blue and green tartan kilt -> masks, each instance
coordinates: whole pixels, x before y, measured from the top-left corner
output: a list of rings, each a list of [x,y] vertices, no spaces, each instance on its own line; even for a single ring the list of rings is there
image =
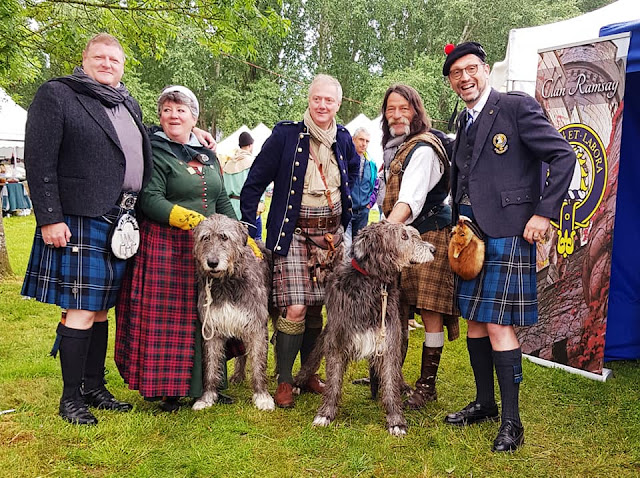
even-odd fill
[[[110,212],[97,218],[69,215],[65,215],[64,220],[71,232],[71,239],[64,248],[56,248],[45,245],[42,236],[40,227],[36,228],[32,249],[22,289],[22,296],[32,297],[41,302],[55,304],[65,309],[76,309],[92,311],[107,310],[115,305],[126,266],[126,260],[117,259],[112,253],[108,240],[112,223],[117,219],[121,209],[115,206]]]
[[[467,320],[504,325],[529,326],[534,325],[538,320],[537,292],[536,287],[536,246],[530,244],[521,236],[500,238],[485,237],[485,263],[479,275],[471,280],[463,280],[456,274],[456,296],[461,316]],[[469,209],[460,207],[460,213],[472,217]]]

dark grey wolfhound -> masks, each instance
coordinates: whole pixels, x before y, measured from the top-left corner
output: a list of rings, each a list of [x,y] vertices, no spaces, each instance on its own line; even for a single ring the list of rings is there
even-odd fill
[[[335,419],[342,390],[343,375],[350,360],[368,359],[380,378],[382,401],[386,411],[386,425],[390,435],[401,436],[407,433],[407,423],[404,417],[401,394],[402,379],[401,366],[402,330],[400,314],[400,293],[399,282],[401,269],[412,264],[433,261],[434,246],[422,240],[417,230],[409,226],[382,221],[368,226],[361,230],[352,246],[352,260],[339,265],[327,280],[326,291],[327,324],[311,357],[295,378],[296,384],[305,383],[309,376],[317,370],[323,355],[326,359],[326,385],[322,403],[312,423],[317,426],[327,426]]]
[[[271,285],[271,269],[267,250],[262,246],[263,259],[257,258],[247,243],[247,228],[240,222],[215,213],[205,220],[194,229],[194,253],[199,284],[198,311],[202,322],[203,342],[204,394],[193,405],[193,410],[199,410],[212,406],[218,399],[217,389],[222,379],[220,365],[225,355],[225,341],[231,337],[237,337],[244,342],[251,365],[254,406],[262,410],[275,410],[274,401],[268,391],[266,372],[268,348],[268,334],[269,304]]]

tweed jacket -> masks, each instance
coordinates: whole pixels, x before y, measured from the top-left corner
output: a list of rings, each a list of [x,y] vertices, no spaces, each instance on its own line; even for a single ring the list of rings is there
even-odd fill
[[[267,233],[266,246],[277,254],[286,256],[289,248],[299,215],[301,205],[305,174],[309,160],[310,134],[303,121],[297,122],[284,121],[277,124],[254,161],[241,193],[241,205],[242,221],[255,230],[257,206],[261,196],[270,182],[274,182],[273,196],[267,221]],[[342,210],[341,223],[346,228],[351,218],[352,206],[350,186],[357,177],[359,166],[359,159],[349,133],[342,125],[338,125],[336,139],[333,148],[341,174],[341,196]]]
[[[29,108],[26,126],[25,143],[25,163],[36,220],[39,226],[61,222],[64,214],[94,217],[101,216],[115,205],[120,194],[125,174],[125,158],[114,127],[100,101],[94,98],[74,92],[69,86],[57,81],[49,81],[39,88]],[[152,170],[152,160],[150,143],[143,124],[140,107],[132,97],[125,103],[143,137],[144,172],[143,185],[149,180]]]
[[[537,101],[527,94],[518,92],[500,93],[492,89],[485,105],[476,122],[476,137],[471,158],[458,158],[460,147],[460,134],[454,145],[451,171],[452,197],[456,198],[458,174],[458,160],[468,161],[469,187],[468,193],[476,221],[482,230],[491,237],[521,236],[529,219],[535,214],[549,218],[557,218],[573,174],[576,158],[573,149],[547,119]],[[549,164],[549,174],[543,189],[542,162]],[[464,127],[466,109],[458,118],[458,132]]]

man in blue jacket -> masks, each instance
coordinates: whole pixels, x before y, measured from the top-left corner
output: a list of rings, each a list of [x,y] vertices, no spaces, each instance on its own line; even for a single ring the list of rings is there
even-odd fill
[[[359,161],[359,166],[358,175],[352,186],[353,213],[351,221],[345,233],[345,244],[348,254],[353,240],[357,236],[358,232],[368,224],[369,214],[371,208],[376,202],[379,181],[377,177],[377,168],[375,163],[368,155],[367,148],[370,142],[370,134],[364,127],[360,127],[353,133],[353,140],[355,148]]]
[[[335,260],[340,260],[344,247],[339,241],[351,218],[352,204],[350,186],[358,173],[358,160],[350,134],[343,126],[337,124],[335,117],[342,100],[342,87],[336,79],[327,75],[317,75],[309,87],[308,104],[303,121],[287,121],[278,123],[262,148],[251,169],[241,193],[242,221],[249,225],[251,236],[255,230],[255,215],[260,197],[270,182],[274,182],[273,196],[267,221],[266,246],[274,252],[273,295],[274,304],[283,312],[277,323],[276,348],[278,375],[278,387],[274,398],[278,407],[289,408],[294,406],[292,366],[299,351],[303,364],[307,359],[322,328],[321,310],[324,300],[324,276]],[[304,387],[309,391],[321,394],[323,385],[316,374]]]
[[[467,345],[476,384],[476,399],[463,409],[444,418],[447,424],[462,426],[499,418],[494,396],[493,370],[494,365],[500,390],[502,409],[502,423],[492,449],[497,452],[514,451],[524,442],[524,429],[520,420],[518,400],[519,384],[522,380],[521,348],[513,326],[530,326],[537,322],[538,315],[536,285],[536,243],[545,240],[551,219],[557,217],[572,176],[576,157],[571,147],[549,122],[535,99],[521,92],[499,93],[488,85],[490,65],[486,64],[486,53],[479,43],[467,42],[450,49],[443,67],[443,75],[466,106],[458,119],[458,133],[454,147],[451,169],[452,196],[454,203],[454,218],[459,214],[472,218],[485,235],[486,254],[483,268],[477,277],[466,281],[459,278],[456,295],[461,314],[468,322]],[[541,186],[541,169],[543,161],[550,166],[545,186]]]

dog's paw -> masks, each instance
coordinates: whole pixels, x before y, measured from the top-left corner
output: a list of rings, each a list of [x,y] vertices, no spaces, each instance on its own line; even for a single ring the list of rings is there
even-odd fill
[[[218,397],[216,393],[205,392],[205,394],[193,404],[192,409],[195,411],[203,410],[212,406],[216,403]]]
[[[331,424],[331,420],[327,417],[317,415],[314,419],[312,424],[315,426],[327,427]]]
[[[292,387],[292,393],[295,395],[300,395],[301,393],[301,387],[296,385]]]
[[[270,411],[275,410],[275,403],[272,397],[267,393],[262,393],[260,394],[254,394],[252,399],[255,406],[257,409],[265,411]]]
[[[393,426],[390,426],[388,429],[389,433],[393,436],[401,437],[406,435],[407,433],[407,427],[403,425],[397,425]]]

